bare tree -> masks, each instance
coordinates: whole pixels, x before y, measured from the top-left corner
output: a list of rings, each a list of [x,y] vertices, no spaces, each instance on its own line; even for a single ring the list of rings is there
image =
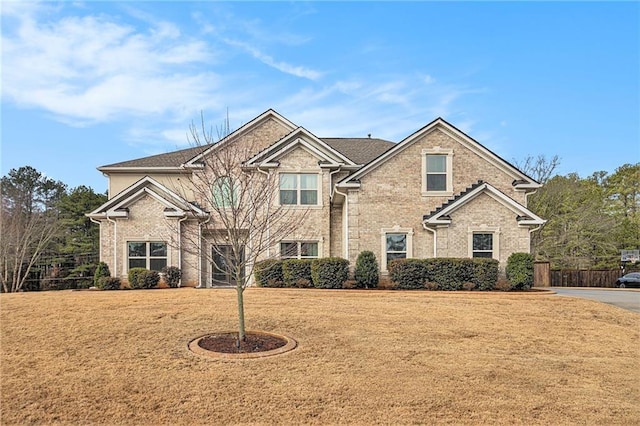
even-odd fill
[[[553,175],[553,174],[560,163],[560,159],[558,155],[555,155],[548,160],[544,155],[539,155],[536,157],[529,155],[521,162],[516,161],[515,164],[520,170],[540,183],[545,184]]]
[[[42,254],[49,246],[52,241],[59,233],[61,225],[58,219],[56,205],[65,190],[65,185],[44,176],[31,167],[27,166],[16,169],[12,169],[7,176],[3,177],[0,183],[0,192],[2,203],[0,209],[0,279],[4,292],[16,292],[22,290],[31,270]]]
[[[189,130],[189,138],[192,145],[202,147],[202,154],[193,165],[194,171],[188,182],[181,182],[180,191],[184,194],[192,194],[200,207],[209,212],[209,217],[201,222],[197,231],[193,228],[188,232],[182,232],[183,250],[191,252],[213,267],[213,278],[234,286],[237,294],[238,322],[238,343],[246,338],[243,294],[250,282],[256,262],[267,258],[279,256],[278,243],[298,230],[307,216],[308,209],[283,205],[279,201],[279,175],[273,171],[247,165],[246,161],[262,150],[264,142],[249,139],[231,140],[228,117],[223,127],[217,128],[217,139],[212,128],[207,129],[203,117],[199,127],[192,123]],[[213,249],[201,249],[210,245]]]

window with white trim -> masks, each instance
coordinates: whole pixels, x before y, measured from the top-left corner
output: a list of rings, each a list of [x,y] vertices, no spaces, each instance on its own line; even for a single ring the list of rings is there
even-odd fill
[[[499,227],[488,226],[483,224],[478,226],[472,226],[468,228],[468,257],[492,258],[499,259],[500,255],[500,235],[501,231]]]
[[[423,159],[422,162],[422,195],[427,196],[431,195],[436,196],[451,195],[453,192],[453,176],[452,178],[453,153],[453,149],[445,149],[438,147],[422,150]]]
[[[472,242],[472,257],[477,258],[493,258],[493,233],[473,233]]]
[[[403,233],[387,233],[386,236],[386,253],[387,265],[391,260],[398,259],[407,259],[407,235]]]
[[[282,259],[289,258],[299,259],[312,258],[319,258],[319,246],[318,242],[310,241],[284,241],[280,243],[280,255]]]
[[[281,173],[279,185],[280,189],[280,205],[318,205],[318,181],[319,183],[318,174],[309,173],[305,174]]]
[[[401,228],[397,225],[392,228],[383,228],[381,231],[381,252],[382,256],[381,267],[382,271],[387,271],[389,262],[395,259],[403,259],[413,257],[412,248],[413,229],[409,228]]]
[[[139,267],[157,271],[161,271],[167,264],[167,244],[164,242],[144,242],[130,241],[128,244],[128,269]]]

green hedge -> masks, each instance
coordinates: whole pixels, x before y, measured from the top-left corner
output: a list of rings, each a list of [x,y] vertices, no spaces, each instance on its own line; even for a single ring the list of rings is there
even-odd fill
[[[534,271],[534,256],[527,253],[512,253],[507,260],[506,275],[508,281],[511,285],[511,290],[525,290],[533,287]]]
[[[483,259],[479,258],[474,260],[473,278],[472,281],[476,285],[476,289],[482,291],[494,290],[499,276],[499,262],[494,259]]]
[[[459,290],[463,289],[494,290],[498,277],[499,262],[493,259],[465,258],[433,258],[429,259],[396,259],[389,263],[390,278],[401,289],[412,289],[425,288],[441,290]]]
[[[164,275],[165,282],[169,285],[170,288],[176,288],[179,286],[182,273],[180,268],[173,266],[166,266],[161,270]]]
[[[257,262],[254,268],[254,275],[257,287],[273,287],[277,288],[284,287],[283,260],[269,259],[263,261]]]
[[[117,277],[104,276],[99,279],[96,287],[103,290],[118,290],[120,289],[120,285],[121,283],[119,278]]]
[[[427,262],[423,259],[395,259],[390,262],[388,267],[390,279],[397,284],[397,288],[402,289],[416,289],[425,287],[425,282],[428,281]]]
[[[158,271],[150,270],[146,270],[137,277],[143,289],[149,289],[153,288],[157,286],[160,280],[160,276]]]
[[[287,259],[283,261],[282,266],[284,281],[286,287],[308,288],[313,286],[313,282],[311,270],[312,259]]]
[[[99,287],[99,280],[104,277],[109,277],[111,276],[110,271],[108,265],[104,262],[99,262],[99,263],[96,268],[94,273],[93,284],[94,286]]]
[[[311,272],[313,285],[317,288],[332,288],[330,289],[342,288],[344,283],[348,279],[349,271],[349,261],[345,259],[337,257],[324,258],[314,259],[311,264]]]
[[[131,268],[128,272],[128,276],[127,274],[129,286],[133,289],[137,289],[142,288],[142,283],[139,277],[141,274],[147,271],[146,268]]]
[[[157,286],[160,280],[160,274],[156,271],[151,271],[144,268],[131,268],[128,273],[128,278],[129,284],[132,289],[148,289],[153,288]]]
[[[375,288],[378,286],[379,278],[379,267],[374,253],[370,251],[363,251],[357,256],[354,274],[357,288]]]

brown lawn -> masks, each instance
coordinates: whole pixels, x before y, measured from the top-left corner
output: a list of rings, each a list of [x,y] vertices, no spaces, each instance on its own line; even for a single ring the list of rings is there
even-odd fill
[[[188,341],[211,332],[236,329],[234,290],[175,289],[105,292],[73,291],[0,295],[1,323],[1,424],[309,424],[480,424],[640,424],[640,315],[591,301],[541,294],[467,293],[376,291],[331,291],[283,289],[250,289],[245,292],[248,329],[288,334],[299,341],[299,348],[287,354],[252,360],[218,360],[195,355],[187,350]]]

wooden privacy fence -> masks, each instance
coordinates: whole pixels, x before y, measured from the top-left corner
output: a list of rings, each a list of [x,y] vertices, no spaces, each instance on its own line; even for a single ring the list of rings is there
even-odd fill
[[[596,287],[613,288],[617,279],[622,275],[620,269],[608,270],[551,270],[548,262],[536,262],[534,265],[534,286],[543,287]]]

